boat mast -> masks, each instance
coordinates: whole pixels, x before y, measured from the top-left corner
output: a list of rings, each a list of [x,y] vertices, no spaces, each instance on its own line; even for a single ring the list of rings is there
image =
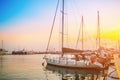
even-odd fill
[[[118,49],[120,52],[120,40],[118,36]]]
[[[64,53],[63,51],[64,41],[64,0],[62,0],[62,58]]]
[[[3,49],[3,39],[1,42],[1,49]]]
[[[83,31],[83,15],[82,18],[82,51],[84,47],[84,41],[83,40],[84,36]]]
[[[98,17],[98,27],[97,32],[98,44],[98,49],[100,49],[100,45],[101,47],[100,42],[100,29],[99,16],[99,11],[97,11]]]

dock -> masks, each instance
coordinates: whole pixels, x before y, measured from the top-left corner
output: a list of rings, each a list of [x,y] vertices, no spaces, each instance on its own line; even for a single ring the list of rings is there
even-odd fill
[[[107,80],[120,80],[120,64],[119,60],[120,62],[120,57],[118,57],[118,54],[114,54],[112,59],[111,62],[110,67],[109,65],[107,76]]]
[[[120,78],[120,57],[118,57],[118,54],[114,54],[114,61],[116,69],[116,70],[118,74],[119,80]]]

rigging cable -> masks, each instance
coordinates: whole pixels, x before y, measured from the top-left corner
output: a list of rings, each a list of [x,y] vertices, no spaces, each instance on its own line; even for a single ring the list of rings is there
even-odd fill
[[[53,20],[52,27],[51,29],[49,38],[47,46],[46,53],[47,53],[49,46],[50,40],[51,38],[54,25],[57,13],[59,4],[59,0],[58,0],[56,8],[55,13]]]
[[[80,9],[76,9],[75,5],[76,6],[74,3],[76,2],[73,1],[69,3],[72,5],[70,7],[72,11],[72,13],[71,13],[74,20],[74,21],[76,28],[80,26],[79,25],[78,22],[79,24],[78,20],[79,22],[77,14],[80,15],[78,11]],[[76,43],[75,46],[77,48],[78,43]],[[78,37],[77,35],[76,37]],[[75,13],[76,13],[76,14],[75,15]],[[81,21],[81,23],[82,23],[82,22]]]
[[[77,42],[76,42],[76,49],[77,49],[78,43],[79,42],[80,34],[81,33],[81,24],[80,24],[79,33],[78,34]],[[82,23],[82,22],[81,22]]]

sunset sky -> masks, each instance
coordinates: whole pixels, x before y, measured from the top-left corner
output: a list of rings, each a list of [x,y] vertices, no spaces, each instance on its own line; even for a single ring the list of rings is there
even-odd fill
[[[49,35],[54,15],[57,2],[57,0],[0,0],[0,40],[4,40],[4,47],[8,50],[19,50],[24,48],[28,50],[32,50],[43,51],[46,49]],[[120,27],[120,0],[65,0],[65,34],[68,34],[68,43],[69,47],[75,47],[76,42],[81,21],[81,17],[83,14],[84,18],[84,30],[85,34],[84,34],[86,42],[85,46],[87,49],[91,48],[89,49],[95,48],[95,41],[97,26],[97,11],[101,12],[100,13],[100,18],[101,36],[102,40],[101,44],[108,46],[114,47],[116,46],[119,35]],[[50,47],[51,50],[54,50],[54,48],[58,49],[59,48],[60,36],[61,28],[58,27],[61,26],[61,1],[63,0],[60,0],[60,2],[57,15],[53,33],[51,42]],[[65,36],[65,40],[67,40],[66,35]],[[0,42],[0,46],[1,48],[1,44]]]

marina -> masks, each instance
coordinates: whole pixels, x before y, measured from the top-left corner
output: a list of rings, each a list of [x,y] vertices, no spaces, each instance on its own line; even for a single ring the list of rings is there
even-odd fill
[[[24,79],[31,80],[35,79],[39,80],[40,79],[47,80],[51,80],[55,79],[60,80],[65,80],[63,79],[70,80],[68,79],[65,78],[72,78],[71,80],[75,80],[76,77],[77,79],[78,80],[119,80],[117,72],[113,72],[116,68],[115,66],[111,67],[111,65],[108,70],[99,70],[83,69],[76,69],[62,68],[48,65],[45,63],[43,67],[42,62],[44,62],[44,58],[43,60],[44,54],[37,54],[35,55],[4,55],[0,56],[0,80],[17,80],[15,79],[19,80],[23,79],[24,80]],[[52,54],[51,56],[53,56]],[[56,56],[58,56],[57,54]],[[112,72],[114,73],[111,73]]]
[[[55,1],[47,0],[0,0],[0,58],[0,80],[120,80],[120,21],[120,1],[118,0],[60,0],[53,0]]]

